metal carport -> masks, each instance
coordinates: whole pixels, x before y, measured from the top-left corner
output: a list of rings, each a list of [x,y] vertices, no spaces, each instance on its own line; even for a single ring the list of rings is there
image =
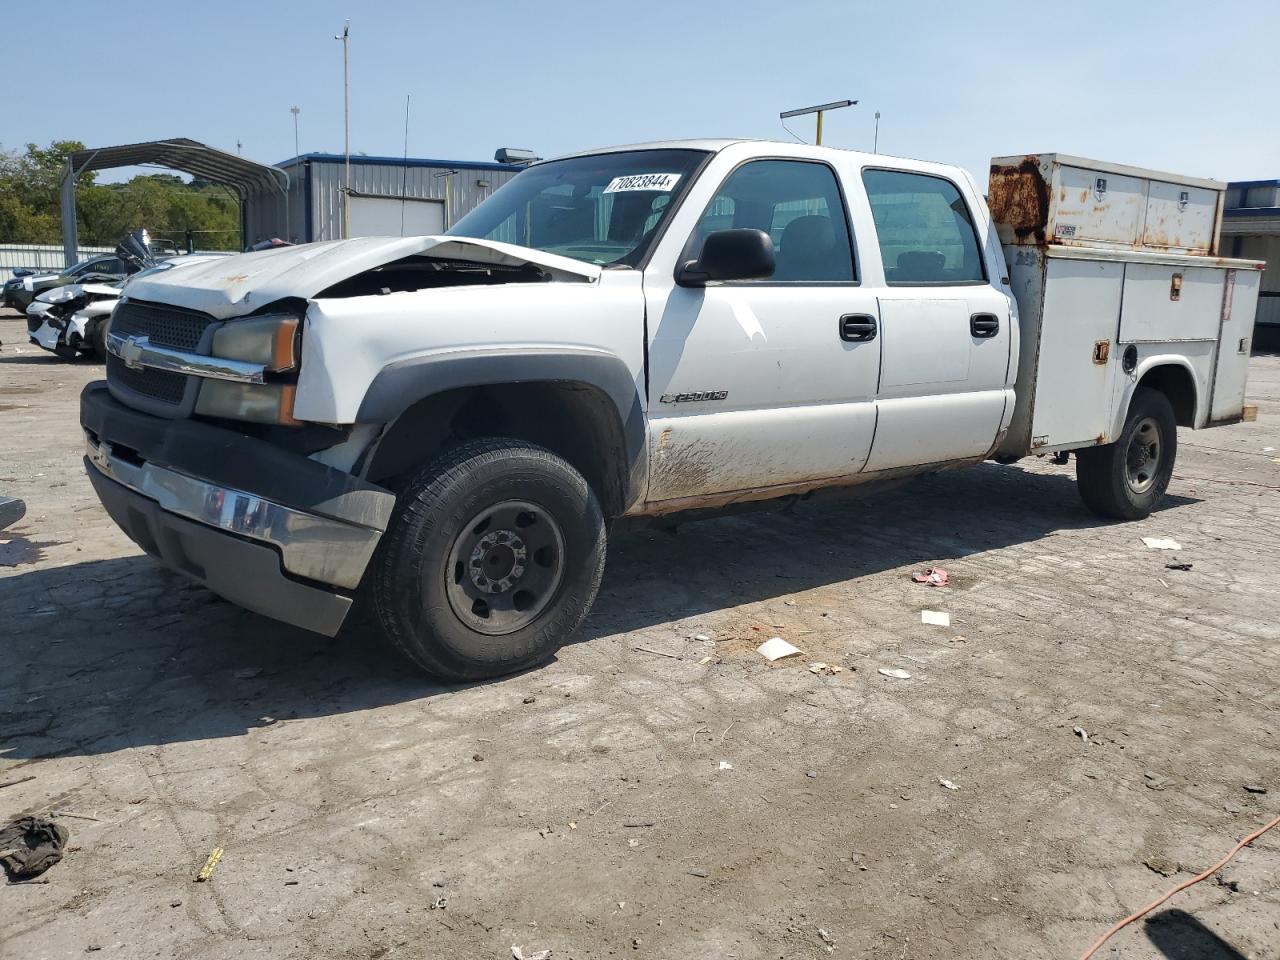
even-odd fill
[[[68,266],[77,261],[78,233],[75,198],[75,182],[86,171],[132,166],[155,166],[177,170],[227,186],[236,193],[240,203],[242,241],[248,242],[252,235],[282,235],[288,231],[288,175],[280,168],[248,160],[187,138],[172,139],[83,150],[70,155],[61,185],[61,203],[64,253]]]

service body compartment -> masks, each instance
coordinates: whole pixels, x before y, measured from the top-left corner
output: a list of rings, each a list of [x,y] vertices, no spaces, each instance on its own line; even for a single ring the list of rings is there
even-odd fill
[[[1231,422],[1239,417],[1245,398],[1248,361],[1262,278],[1261,263],[1250,268],[1226,270],[1224,297],[1221,310],[1222,318],[1219,349],[1216,356],[1209,416],[1210,422]]]
[[[1006,246],[1012,292],[1018,304],[1020,352],[1014,417],[996,454],[1011,457],[1110,443],[1124,423],[1130,396],[1143,375],[1156,366],[1176,365],[1191,379],[1196,395],[1195,427],[1240,419],[1243,407],[1251,323],[1256,307],[1261,265],[1250,261],[1047,244]],[[1133,348],[1133,367],[1125,369],[1126,349]]]
[[[1226,183],[1056,154],[993,158],[990,172],[989,205],[1004,245],[1035,245],[1050,243],[1072,246],[1207,255],[1216,254]]]

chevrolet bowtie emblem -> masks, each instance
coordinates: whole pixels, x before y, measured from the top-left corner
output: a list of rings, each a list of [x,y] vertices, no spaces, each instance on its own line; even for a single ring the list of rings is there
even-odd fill
[[[149,343],[149,339],[145,337],[127,337],[120,346],[119,355],[129,369],[136,370],[142,369],[141,357],[143,350]]]

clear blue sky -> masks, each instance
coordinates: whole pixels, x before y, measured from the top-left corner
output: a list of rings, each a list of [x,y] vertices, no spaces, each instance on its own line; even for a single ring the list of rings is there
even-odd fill
[[[880,151],[963,164],[984,180],[989,156],[1052,150],[1221,179],[1280,178],[1279,2],[1026,2],[772,2],[700,0],[630,2],[459,2],[215,0],[201,4],[105,4],[83,0],[46,1],[4,9],[6,100],[0,143],[6,149],[72,137],[95,147],[172,136],[190,137],[271,163],[294,155],[292,105],[299,105],[302,152],[342,150],[341,45],[331,37],[351,17],[352,152],[401,154],[405,96],[411,95],[409,155],[488,160],[498,145],[532,147],[543,157],[604,144],[690,136],[785,137],[776,115],[783,109],[850,97],[862,104],[827,116],[825,140],[830,145],[871,149],[875,111],[881,111]],[[790,122],[806,138],[812,137],[812,118]]]

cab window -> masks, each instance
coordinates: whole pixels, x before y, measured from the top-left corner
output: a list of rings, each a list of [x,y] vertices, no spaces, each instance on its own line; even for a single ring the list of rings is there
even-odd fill
[[[707,235],[720,229],[751,228],[763,230],[772,237],[778,263],[773,277],[759,282],[853,282],[855,275],[848,223],[834,171],[824,163],[789,160],[760,160],[749,162],[733,170],[703,213],[687,248],[687,259],[696,259]]]

